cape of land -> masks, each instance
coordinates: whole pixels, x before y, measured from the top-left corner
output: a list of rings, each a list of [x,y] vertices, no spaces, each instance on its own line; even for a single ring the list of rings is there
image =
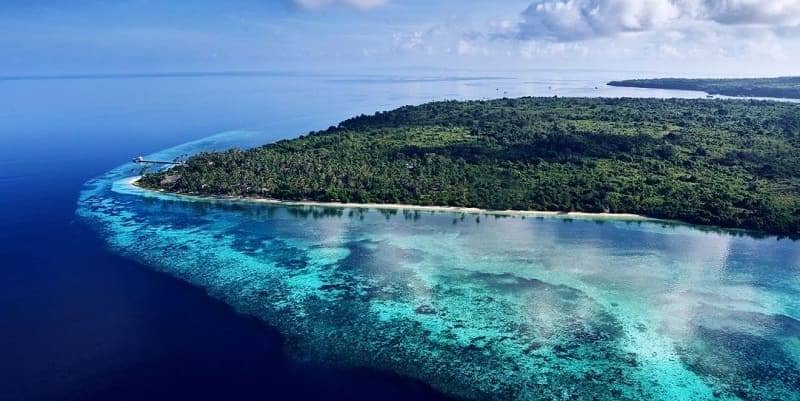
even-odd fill
[[[197,154],[180,166],[144,175],[137,183],[143,187],[182,194],[325,202],[441,206],[498,210],[535,210],[569,212],[628,213],[705,225],[756,230],[781,235],[800,236],[800,105],[776,102],[732,100],[537,98],[437,102],[353,118],[322,131],[245,150],[238,149]]]
[[[674,78],[652,79],[639,79],[608,82],[609,86],[661,89],[667,89],[701,91],[714,95],[745,97],[762,97],[800,99],[800,77],[780,77],[776,78],[723,79],[690,79]]]

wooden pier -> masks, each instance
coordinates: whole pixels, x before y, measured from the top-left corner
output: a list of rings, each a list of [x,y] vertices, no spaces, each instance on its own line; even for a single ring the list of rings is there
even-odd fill
[[[135,158],[132,161],[137,164],[151,164],[174,165],[184,165],[187,164],[183,161],[170,161],[150,160],[144,159],[144,157],[140,156]]]

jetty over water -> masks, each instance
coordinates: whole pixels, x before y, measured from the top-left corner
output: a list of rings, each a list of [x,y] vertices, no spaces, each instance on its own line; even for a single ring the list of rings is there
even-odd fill
[[[173,165],[186,165],[185,161],[172,161],[150,160],[146,159],[142,156],[135,157],[132,161],[137,164],[152,164]]]

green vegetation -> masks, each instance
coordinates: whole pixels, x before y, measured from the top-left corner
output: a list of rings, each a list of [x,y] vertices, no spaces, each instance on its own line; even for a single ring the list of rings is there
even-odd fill
[[[640,79],[608,82],[609,86],[646,88],[688,90],[701,91],[711,94],[731,96],[786,98],[800,99],[800,77],[781,77],[775,78],[731,79],[685,79],[675,78],[653,79]]]
[[[252,149],[198,154],[182,166],[144,176],[141,182],[146,187],[188,194],[248,196],[300,200],[463,206],[498,209],[635,213],[702,224],[751,229],[792,236],[800,234],[800,105],[757,101],[552,98],[523,98],[462,102],[438,102],[353,118],[321,132]]]

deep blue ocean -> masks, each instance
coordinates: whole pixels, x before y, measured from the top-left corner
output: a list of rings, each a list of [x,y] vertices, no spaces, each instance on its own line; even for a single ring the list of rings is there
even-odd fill
[[[468,396],[469,386],[419,377],[400,363],[330,363],[331,358],[344,358],[341,351],[326,353],[293,337],[309,327],[270,325],[271,317],[249,312],[218,285],[152,262],[141,245],[149,239],[168,240],[178,224],[195,224],[183,206],[134,204],[142,216],[154,217],[163,207],[172,227],[151,231],[137,220],[140,237],[124,237],[75,214],[88,203],[78,198],[89,182],[132,159],[229,131],[243,145],[272,141],[331,126],[350,116],[435,100],[527,96],[613,96],[704,97],[698,93],[604,87],[603,82],[628,77],[632,73],[607,71],[441,72],[399,71],[354,76],[265,73],[163,76],[0,77],[0,178],[0,400],[282,399],[337,400],[447,399],[443,392]],[[659,385],[672,389],[682,386],[677,396],[712,395],[715,380],[733,398],[738,390],[727,387],[732,375],[755,375],[746,364],[716,373],[713,362],[696,356],[709,348],[713,352],[743,344],[775,353],[785,380],[795,380],[798,348],[797,303],[781,297],[796,290],[800,257],[797,243],[644,224],[558,221],[488,222],[456,229],[452,216],[429,217],[423,228],[409,226],[371,212],[346,235],[337,230],[353,221],[328,225],[276,210],[262,213],[225,207],[197,212],[220,236],[187,238],[176,253],[163,248],[165,262],[196,246],[207,250],[221,242],[213,257],[234,257],[224,252],[275,252],[273,260],[303,250],[305,260],[339,263],[334,255],[320,255],[314,244],[345,236],[349,242],[329,248],[363,256],[350,267],[367,270],[379,258],[384,269],[406,261],[422,276],[449,263],[475,264],[480,274],[443,273],[429,282],[446,287],[461,280],[479,287],[488,281],[507,307],[528,296],[551,309],[536,312],[557,320],[578,315],[611,335],[628,336],[612,347],[646,345],[654,358],[667,348],[662,338],[688,338],[681,368],[678,360],[638,362],[634,374],[653,379],[664,372],[674,372]],[[630,335],[625,318],[648,313],[615,299],[629,291],[649,290],[673,333]],[[441,307],[473,312],[476,323],[499,310],[482,311],[469,300],[447,294]],[[398,319],[406,307],[389,298],[371,306],[383,323]],[[595,268],[612,262],[626,272],[618,294]],[[772,342],[752,343],[750,337],[735,337],[763,323],[776,329],[762,336]],[[447,261],[416,239],[443,238],[439,247],[461,257]],[[425,334],[442,330],[449,321],[431,322],[427,310],[415,324],[428,325]],[[286,297],[321,279],[298,275]],[[708,321],[714,316],[751,325],[737,331]],[[484,256],[510,245],[500,260],[482,260],[464,249],[482,250]],[[224,226],[243,214],[266,226]],[[293,245],[255,246],[245,242],[279,237]],[[513,269],[544,265],[547,275],[534,278]],[[518,240],[509,245],[477,240],[493,233]],[[472,340],[503,334],[486,323]],[[569,287],[568,301],[540,298],[547,291],[564,292]],[[97,203],[90,213],[120,213],[126,211]],[[561,276],[548,270],[551,263],[570,267],[570,274]],[[768,269],[762,278],[754,262],[761,251]],[[564,358],[593,358],[597,346]],[[619,353],[619,363],[633,363],[624,351],[616,348],[605,353]],[[654,279],[669,283],[669,291],[645,284]],[[585,297],[585,305],[562,317],[563,311]],[[236,236],[239,241],[225,249],[222,234]],[[352,325],[352,329],[374,330],[375,321]],[[107,198],[130,206],[128,193]],[[638,247],[622,248],[607,239],[625,243],[644,241]],[[681,283],[671,272],[696,273]],[[428,353],[442,350],[417,344],[416,352]],[[698,376],[679,380],[687,365]],[[371,351],[355,344],[352,355]],[[784,395],[798,384],[785,382]],[[475,359],[477,367],[496,361]],[[571,244],[576,235],[589,241]],[[281,223],[296,228],[284,233]],[[637,325],[635,332],[654,333]],[[523,296],[510,287],[525,289]]]

